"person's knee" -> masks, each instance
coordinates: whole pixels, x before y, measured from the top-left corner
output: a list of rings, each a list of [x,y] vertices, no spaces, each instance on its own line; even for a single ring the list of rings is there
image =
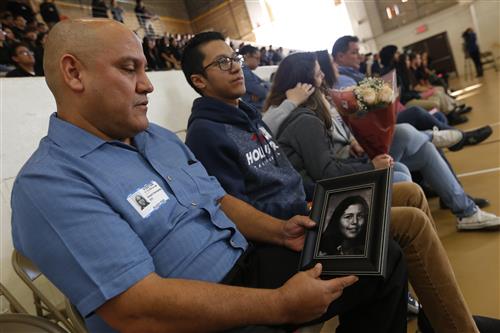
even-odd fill
[[[411,182],[402,182],[393,185],[392,206],[397,207],[403,206],[420,208],[426,199],[423,191],[420,186],[415,183]]]
[[[423,211],[414,207],[396,207],[391,209],[391,226],[390,228],[391,236],[404,248],[419,238],[426,235],[430,236],[431,233],[434,233],[434,229],[432,223]]]

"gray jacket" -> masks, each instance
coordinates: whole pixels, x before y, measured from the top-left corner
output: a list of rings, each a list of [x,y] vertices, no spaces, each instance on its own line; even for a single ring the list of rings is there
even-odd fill
[[[306,108],[301,107],[290,113],[290,114],[281,125],[275,136],[276,139],[294,167],[302,176],[305,184],[310,184],[322,179],[341,176],[345,175],[374,169],[373,164],[366,158],[356,158],[340,159],[336,156],[335,145],[331,131],[326,128],[322,120],[313,112]]]

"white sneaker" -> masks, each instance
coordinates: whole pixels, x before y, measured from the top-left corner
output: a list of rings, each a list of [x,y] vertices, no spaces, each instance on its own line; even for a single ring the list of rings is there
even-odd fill
[[[463,137],[463,133],[458,130],[440,130],[436,127],[434,127],[432,133],[432,143],[438,148],[445,148],[450,147],[456,144],[461,141]]]
[[[488,229],[492,229],[500,226],[500,217],[490,213],[488,213],[477,208],[477,212],[471,216],[462,218],[458,218],[457,227],[458,230],[469,230]]]

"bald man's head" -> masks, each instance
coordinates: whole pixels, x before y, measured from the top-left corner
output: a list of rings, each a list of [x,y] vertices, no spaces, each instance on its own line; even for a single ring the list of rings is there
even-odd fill
[[[82,19],[80,20],[64,21],[55,25],[49,35],[45,50],[44,65],[47,83],[56,100],[58,117],[83,129],[105,140],[120,140],[130,138],[148,127],[147,111],[147,95],[153,91],[153,87],[145,72],[147,64],[139,38],[123,25],[115,21],[104,19]]]
[[[112,42],[114,37],[118,34],[132,35],[136,38],[134,34],[122,24],[116,21],[107,19],[78,19],[76,20],[68,20],[62,21],[55,25],[50,32],[45,46],[43,67],[47,84],[57,100],[61,90],[62,78],[60,66],[60,61],[65,54],[70,54],[80,61],[85,66],[92,66],[93,61],[105,52],[109,52],[109,47]]]

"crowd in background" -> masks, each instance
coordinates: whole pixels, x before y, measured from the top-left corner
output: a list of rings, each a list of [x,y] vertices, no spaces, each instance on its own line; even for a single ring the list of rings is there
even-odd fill
[[[38,9],[32,7],[29,1],[17,0],[9,0],[6,7],[6,11],[0,12],[0,76],[15,77],[43,76],[43,51],[48,32],[52,26],[66,17],[61,15],[53,0],[43,0]],[[142,0],[136,0],[135,14],[140,27],[134,31],[144,30],[143,49],[147,60],[148,71],[160,71],[174,69],[179,70],[183,48],[193,36],[192,34],[178,34],[166,33],[162,36],[156,34],[151,23],[158,17],[149,11]],[[107,1],[103,0],[92,0],[92,17],[109,18],[124,23],[124,9],[114,0]],[[259,65],[278,65],[284,56],[282,46],[274,50],[272,45],[260,48],[260,58]],[[246,43],[240,43],[237,48],[231,41],[230,46],[237,51],[243,47]],[[38,21],[37,16],[38,12],[44,22]]]

